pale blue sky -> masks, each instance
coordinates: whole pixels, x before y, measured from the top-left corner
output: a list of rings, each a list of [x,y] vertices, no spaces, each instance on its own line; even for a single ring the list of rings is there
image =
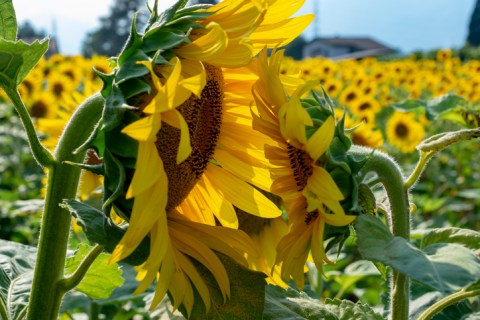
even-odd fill
[[[415,50],[428,50],[438,48],[459,47],[464,43],[466,36],[471,13],[475,4],[475,0],[320,0],[306,0],[306,5],[302,8],[301,13],[314,13],[316,8],[318,12],[317,20],[306,30],[305,35],[307,39],[314,38],[316,28],[319,36],[369,36],[385,44],[398,49],[405,53]],[[98,17],[107,15],[114,0],[83,0],[79,1],[51,0],[34,1],[30,0],[13,0],[19,22],[29,19],[37,27],[42,28],[48,33],[52,33],[54,20],[59,41],[61,52],[67,54],[79,54],[84,34],[98,27]],[[175,0],[159,0],[160,5],[167,6]]]

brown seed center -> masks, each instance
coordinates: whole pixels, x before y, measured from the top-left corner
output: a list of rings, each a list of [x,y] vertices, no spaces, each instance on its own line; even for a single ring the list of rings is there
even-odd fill
[[[193,95],[182,105],[178,109],[187,123],[189,131],[192,149],[192,154],[183,162],[177,165],[176,160],[180,138],[180,130],[162,122],[162,126],[160,130],[157,134],[157,140],[156,144],[159,155],[162,159],[169,183],[168,194],[167,212],[179,205],[192,189],[205,170],[213,156],[220,133],[222,121],[223,83],[223,77],[221,69],[209,65],[205,65],[207,76],[207,82],[199,98]]]
[[[288,155],[290,160],[290,165],[292,169],[298,192],[301,191],[306,187],[308,178],[313,174],[313,161],[308,153],[289,144],[287,146]]]
[[[397,136],[401,138],[405,138],[408,134],[408,128],[405,124],[401,123],[399,123],[395,128],[395,132]]]

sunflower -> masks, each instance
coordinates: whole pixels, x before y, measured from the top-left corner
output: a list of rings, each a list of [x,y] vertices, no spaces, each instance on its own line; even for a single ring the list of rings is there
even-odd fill
[[[391,144],[402,152],[406,153],[414,151],[417,145],[421,142],[425,135],[425,131],[423,125],[416,120],[414,114],[398,112],[396,112],[388,119],[386,127],[386,135],[388,140]]]
[[[339,96],[339,101],[342,105],[349,106],[350,106],[360,98],[363,94],[361,89],[355,86],[351,85],[349,85],[343,89]]]
[[[380,130],[374,127],[374,125],[367,123],[359,123],[346,116],[345,119],[345,127],[353,129],[350,133],[350,137],[355,145],[365,146],[373,148],[378,148],[382,146],[384,141],[383,135]]]
[[[274,53],[268,62],[265,51],[262,53],[258,71],[259,77],[253,88],[256,108],[253,127],[272,138],[277,143],[265,146],[265,155],[275,168],[271,169],[273,181],[271,192],[283,198],[289,221],[289,230],[276,247],[277,255],[275,264],[281,264],[281,277],[285,282],[293,278],[299,289],[303,289],[304,281],[304,266],[310,250],[317,268],[321,270],[324,262],[331,263],[324,252],[323,241],[325,225],[344,226],[352,222],[355,217],[346,215],[340,203],[344,196],[329,173],[319,160],[327,150],[334,136],[335,124],[333,114],[326,118],[320,128],[307,138],[305,129],[314,125],[309,113],[302,107],[300,97],[313,85],[308,83],[300,87],[289,97],[285,91],[278,75],[281,60],[283,55],[282,51]]]
[[[105,145],[113,157],[124,158],[124,151],[108,147],[115,145],[118,136],[109,137],[109,131],[120,131],[134,141],[137,147],[134,168],[124,165],[127,176],[125,194],[121,196],[111,189],[109,201],[129,224],[126,233],[113,252],[110,262],[116,262],[130,255],[147,235],[150,240],[151,254],[139,270],[140,284],[136,293],[143,292],[157,277],[157,287],[152,309],[162,299],[167,290],[172,294],[175,308],[184,303],[189,314],[193,303],[193,287],[198,291],[207,309],[211,306],[208,289],[190,260],[191,257],[208,268],[215,277],[225,299],[230,295],[229,282],[224,268],[212,250],[226,254],[238,262],[247,265],[243,255],[258,256],[253,243],[243,231],[237,230],[238,222],[234,206],[250,214],[268,218],[278,217],[282,212],[254,187],[267,189],[271,182],[261,148],[272,140],[251,129],[252,119],[249,107],[250,87],[257,77],[250,73],[252,57],[265,45],[272,47],[286,44],[298,35],[312,19],[311,15],[287,18],[299,9],[303,1],[267,1],[229,0],[210,7],[178,8],[165,29],[161,23],[150,24],[143,38],[143,55],[150,58],[139,61],[123,62],[123,52],[119,58],[119,69],[112,75],[111,82],[137,109],[125,112],[122,119],[110,121],[109,114],[104,114]],[[123,84],[132,79],[121,79],[122,67],[128,64],[147,70],[136,82],[148,83],[149,90],[140,95],[126,94],[131,87]],[[159,37],[166,34],[170,36],[173,31],[177,36],[181,31],[187,34],[178,37],[179,41],[166,48]],[[152,18],[164,19],[153,10]],[[189,22],[184,16],[198,18]],[[106,180],[118,179],[107,175]]]
[[[381,105],[373,97],[369,96],[363,96],[352,102],[349,106],[349,110],[354,114],[356,118],[363,120],[365,122],[373,125],[375,122],[375,115],[380,111]]]

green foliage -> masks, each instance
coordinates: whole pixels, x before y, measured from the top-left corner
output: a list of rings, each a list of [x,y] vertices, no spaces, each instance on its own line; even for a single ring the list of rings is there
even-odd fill
[[[453,292],[474,283],[480,276],[480,259],[470,250],[457,244],[441,243],[434,243],[420,250],[402,238],[393,236],[387,228],[379,219],[369,215],[362,215],[357,218],[355,225],[358,237],[357,242],[360,252],[364,258],[375,261],[379,261],[423,284],[443,293]]]
[[[352,302],[347,300],[331,299],[327,299],[323,305],[318,299],[313,299],[303,292],[299,292],[291,288],[284,289],[277,286],[268,285],[266,289],[265,306],[263,317],[264,320],[273,319],[314,319],[337,320],[347,320],[351,319],[370,320],[383,320],[384,318],[376,313],[367,305]]]
[[[0,39],[0,86],[4,88],[16,89],[16,88],[23,80],[44,54],[48,48],[48,38],[41,41],[36,40],[32,44],[28,44],[20,40],[15,42],[4,39]]]
[[[0,239],[0,297],[1,301],[0,310],[0,316],[6,316],[8,320],[19,319],[19,315],[22,314],[22,310],[26,307],[29,298],[33,271],[35,263],[36,250],[35,248]],[[2,311],[2,304],[6,309]]]
[[[117,264],[107,265],[109,255],[102,253],[95,260],[88,270],[85,276],[76,288],[76,290],[85,294],[92,299],[104,299],[109,297],[114,289],[121,286],[125,280],[122,277],[122,271]],[[65,273],[68,274],[74,272],[91,249],[92,248],[85,244],[80,244],[80,246],[72,257],[67,258],[65,266]]]
[[[15,41],[17,34],[17,24],[15,12],[13,5],[12,0],[0,0],[0,38],[6,40]]]
[[[426,101],[421,99],[410,99],[397,103],[393,103],[389,105],[398,111],[408,112],[416,110],[421,112],[425,112],[426,115],[429,120],[433,120],[436,118],[451,112],[456,108],[460,106],[464,106],[467,101],[463,98],[459,96],[452,94],[448,94],[432,99]]]

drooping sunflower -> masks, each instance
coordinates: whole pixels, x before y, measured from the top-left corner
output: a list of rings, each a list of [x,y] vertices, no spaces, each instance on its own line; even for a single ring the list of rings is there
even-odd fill
[[[414,151],[417,145],[421,142],[425,135],[425,130],[422,124],[415,119],[415,115],[410,113],[396,112],[388,119],[386,126],[386,135],[389,143],[404,153],[406,153]]]
[[[212,250],[226,254],[238,262],[247,265],[244,254],[254,256],[258,254],[252,242],[244,232],[237,230],[238,222],[233,205],[251,214],[271,218],[279,216],[281,211],[254,187],[267,189],[271,181],[261,149],[271,139],[251,129],[250,102],[242,96],[242,91],[249,92],[248,86],[257,78],[249,72],[248,65],[261,47],[284,45],[294,39],[312,19],[311,15],[288,18],[301,7],[303,1],[278,1],[228,0],[211,7],[203,6],[180,8],[178,2],[169,11],[169,16],[156,14],[156,4],[144,36],[139,35],[133,26],[130,40],[118,59],[118,67],[110,77],[105,76],[107,101],[103,119],[103,129],[105,133],[106,209],[109,213],[111,204],[129,223],[126,233],[112,253],[111,262],[119,261],[131,254],[146,236],[150,239],[151,253],[140,269],[141,282],[136,292],[144,291],[156,277],[157,285],[152,308],[162,299],[167,290],[172,294],[175,308],[184,303],[189,314],[193,303],[193,287],[198,291],[208,311],[210,304],[209,291],[189,258],[194,259],[208,268],[216,280],[225,299],[230,293],[228,277],[223,266]],[[125,172],[125,180],[118,180],[118,175],[110,175],[107,168],[122,162],[121,171]],[[135,69],[137,77],[126,75],[127,70]],[[119,138],[131,147],[119,147]],[[114,181],[115,188],[108,189],[108,183]],[[120,96],[124,104],[115,101]]]
[[[300,290],[304,287],[304,266],[310,251],[317,268],[322,271],[323,262],[332,263],[327,257],[323,245],[325,225],[346,226],[354,220],[355,216],[346,215],[340,203],[344,196],[327,170],[323,167],[321,159],[329,147],[334,137],[335,123],[333,112],[308,139],[305,129],[313,127],[313,122],[307,110],[303,108],[300,98],[313,84],[307,84],[298,88],[291,96],[287,95],[278,76],[281,61],[283,54],[280,50],[267,61],[265,50],[262,54],[258,70],[259,78],[253,88],[255,103],[254,128],[275,140],[276,144],[265,146],[265,156],[275,168],[271,169],[273,181],[271,192],[283,198],[289,221],[289,230],[277,246],[276,264],[282,263],[281,274],[283,280],[287,281],[293,278]]]

